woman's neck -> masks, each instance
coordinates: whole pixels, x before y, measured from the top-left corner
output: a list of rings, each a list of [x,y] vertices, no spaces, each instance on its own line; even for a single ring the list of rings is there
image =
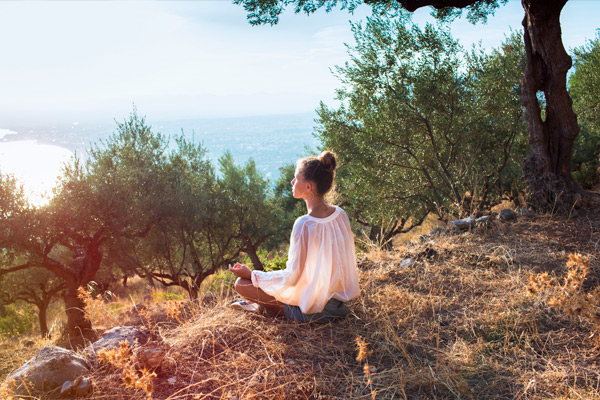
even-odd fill
[[[323,218],[327,217],[332,214],[335,209],[331,206],[326,203],[323,197],[314,196],[314,198],[310,200],[305,199],[307,210],[307,214],[314,217],[319,218]]]

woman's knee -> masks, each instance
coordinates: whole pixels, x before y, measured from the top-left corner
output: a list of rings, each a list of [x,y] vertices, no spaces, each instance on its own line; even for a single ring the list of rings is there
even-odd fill
[[[239,293],[241,294],[247,292],[248,285],[250,282],[250,286],[252,286],[251,281],[241,278],[237,278],[236,282],[235,283],[235,290]]]

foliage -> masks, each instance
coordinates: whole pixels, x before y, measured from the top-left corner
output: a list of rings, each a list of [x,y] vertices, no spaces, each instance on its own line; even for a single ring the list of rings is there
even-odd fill
[[[0,174],[0,239],[0,298],[4,304],[11,304],[21,301],[35,305],[38,310],[39,327],[41,336],[46,336],[48,332],[46,317],[46,312],[50,304],[64,287],[62,281],[49,271],[41,268],[41,253],[32,250],[40,250],[38,241],[45,229],[41,225],[43,211],[30,207],[24,194],[22,186],[11,176]]]
[[[49,333],[47,321],[47,311],[50,305],[59,298],[60,293],[64,288],[64,282],[50,272],[43,268],[30,268],[16,271],[1,277],[0,278],[0,299],[5,304],[15,304],[20,302],[24,302],[32,305],[37,308],[39,327],[39,332],[42,337],[46,337]]]
[[[267,243],[267,249],[276,249],[282,243],[289,241],[294,222],[299,217],[306,213],[306,208],[304,202],[294,198],[292,190],[291,182],[294,178],[296,165],[291,163],[279,168],[280,174],[275,184],[273,191],[273,196],[269,199],[275,211],[278,215],[277,221],[280,221],[275,233]]]
[[[513,31],[497,49],[492,49],[489,55],[480,50],[473,50],[469,58],[473,76],[472,89],[476,97],[473,107],[478,109],[474,116],[473,124],[480,134],[467,140],[464,145],[470,146],[468,152],[469,156],[475,159],[474,166],[479,167],[483,166],[491,175],[484,176],[480,186],[496,191],[490,194],[490,202],[495,202],[505,194],[524,189],[521,177],[521,166],[529,150],[527,138],[527,129],[524,118],[524,108],[520,105],[521,83],[521,72],[525,66],[525,53],[522,41],[522,31]],[[495,168],[497,174],[490,173]]]
[[[148,212],[155,216],[155,224],[145,236],[119,242],[114,250],[117,255],[113,262],[121,268],[129,268],[144,276],[151,276],[166,286],[181,286],[193,297],[197,296],[201,282],[219,267],[233,260],[240,250],[235,238],[236,230],[230,223],[231,210],[225,192],[218,186],[212,164],[206,158],[206,152],[201,146],[189,142],[183,135],[175,140],[176,147],[163,155],[160,169],[155,173],[153,178],[157,187],[155,197],[151,197]],[[125,251],[118,252],[119,247]]]
[[[350,48],[351,61],[336,70],[343,87],[336,92],[342,104],[337,110],[322,105],[318,111],[320,125],[318,134],[325,148],[335,151],[341,159],[338,177],[338,190],[351,215],[364,224],[377,228],[374,239],[378,241],[411,228],[432,212],[444,218],[451,214],[463,215],[481,209],[499,196],[507,188],[502,184],[516,179],[518,158],[510,153],[516,138],[522,141],[525,130],[519,100],[519,67],[523,62],[523,52],[514,35],[498,50],[489,55],[475,51],[468,55],[450,35],[447,28],[428,25],[422,30],[405,17],[397,19],[370,18],[364,28],[357,24],[353,25],[356,44]]]
[[[120,275],[131,276],[137,274],[157,280],[166,286],[181,286],[193,297],[197,297],[201,282],[219,268],[235,260],[241,249],[248,250],[248,243],[256,249],[280,226],[268,197],[268,183],[257,171],[253,162],[237,168],[228,153],[221,158],[221,179],[217,177],[203,146],[190,142],[182,135],[173,141],[154,131],[134,109],[129,118],[117,125],[116,132],[106,140],[93,145],[85,162],[75,157],[64,167],[61,179],[48,206],[38,209],[29,208],[21,189],[13,178],[2,175],[0,183],[0,246],[3,250],[0,277],[4,277],[3,298],[33,301],[40,309],[40,326],[45,325],[45,310],[55,294],[62,289],[70,334],[80,337],[82,332],[91,332],[92,324],[83,311],[94,305],[95,295],[82,296],[80,288],[87,288],[90,283],[98,282],[94,290],[103,293]],[[18,284],[29,278],[27,285]]]
[[[255,268],[262,269],[262,264],[256,253],[259,247],[276,234],[281,223],[279,219],[280,214],[276,212],[273,201],[269,200],[270,194],[269,182],[258,173],[254,162],[251,158],[244,166],[236,166],[231,154],[227,152],[219,160],[221,176],[218,180],[219,187],[227,200],[230,211],[228,221],[236,231],[235,237],[240,243],[240,250],[246,252],[251,258]]]
[[[600,33],[596,38],[581,47],[574,49],[573,56],[575,70],[569,79],[569,91],[573,101],[573,107],[578,116],[578,120],[581,130],[574,144],[571,166],[574,171],[574,177],[582,187],[589,189],[599,181],[600,155]]]
[[[32,307],[17,307],[14,305],[10,305],[3,307],[3,311],[0,317],[0,338],[4,339],[25,334],[31,332],[36,322],[36,316]]]
[[[488,15],[493,13],[500,4],[504,4],[509,0],[478,0],[466,1],[446,0],[433,3],[410,0],[400,0],[392,2],[384,0],[275,0],[266,2],[261,0],[234,0],[234,4],[242,5],[247,13],[247,18],[251,25],[269,24],[273,25],[278,23],[279,17],[286,8],[292,8],[296,14],[303,13],[309,15],[322,8],[329,12],[339,6],[342,10],[346,9],[351,13],[360,5],[364,3],[372,7],[374,13],[381,14],[389,14],[393,15],[400,12],[404,9],[411,11],[424,6],[434,5],[438,9],[431,13],[441,19],[446,20],[458,17],[463,14],[463,7],[467,12],[467,19],[472,22],[486,21]]]
[[[150,276],[167,286],[180,285],[193,297],[197,296],[201,282],[218,268],[234,260],[242,247],[241,233],[247,236],[256,248],[278,223],[268,224],[274,218],[266,200],[268,184],[258,173],[252,162],[241,168],[235,167],[230,156],[222,158],[223,179],[217,179],[213,166],[206,158],[206,151],[199,145],[187,141],[183,135],[175,139],[171,149],[169,138],[153,131],[135,109],[128,119],[117,125],[116,132],[105,141],[93,145],[85,162],[76,157],[64,167],[61,179],[48,206],[31,210],[15,180],[3,175],[0,184],[0,246],[3,250],[0,275],[12,274],[12,281],[36,268],[45,270],[46,282],[64,286],[64,298],[69,330],[75,337],[91,330],[91,323],[84,315],[85,302],[78,294],[78,289],[96,281],[102,293],[120,274]],[[243,219],[232,219],[240,209],[244,210]]]
[[[258,256],[260,259],[265,271],[282,270],[286,268],[288,255],[289,246],[287,246],[285,250],[274,250],[268,251],[267,249],[263,249],[258,252]],[[248,256],[241,262],[245,264],[249,264],[250,268],[254,269],[252,262]]]
[[[183,300],[184,299],[184,295],[183,294],[179,294],[168,292],[154,292],[153,295],[154,300],[158,302],[179,301]]]
[[[28,203],[22,186],[14,176],[0,173],[0,222],[0,244],[1,266],[3,270],[15,263],[18,263],[26,251],[28,242],[31,241],[30,233],[34,231],[35,227],[31,217],[35,212]]]

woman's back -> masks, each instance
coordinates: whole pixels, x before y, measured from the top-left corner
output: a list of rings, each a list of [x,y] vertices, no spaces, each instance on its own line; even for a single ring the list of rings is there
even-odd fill
[[[287,304],[299,306],[303,313],[311,313],[320,311],[328,300],[332,298],[343,301],[347,301],[359,295],[358,277],[356,271],[356,262],[353,236],[348,218],[344,211],[336,206],[333,213],[324,218],[319,218],[309,215],[304,215],[296,220],[291,237],[286,270],[267,273],[253,272],[252,277],[254,283],[279,301]]]

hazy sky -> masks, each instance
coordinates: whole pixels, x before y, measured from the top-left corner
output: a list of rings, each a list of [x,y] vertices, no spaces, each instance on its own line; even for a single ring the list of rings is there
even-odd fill
[[[14,121],[42,122],[49,119],[66,122],[121,119],[128,116],[134,102],[142,114],[154,119],[255,115],[313,111],[321,100],[332,102],[334,89],[340,85],[329,69],[348,59],[344,43],[353,43],[348,20],[364,19],[371,9],[362,5],[354,15],[339,11],[329,14],[322,12],[309,16],[286,13],[277,26],[252,27],[247,23],[243,8],[224,1],[155,2],[100,2],[70,1],[26,2],[0,1],[0,128]],[[454,24],[453,33],[466,47],[480,39],[485,47],[498,46],[511,27],[519,30],[523,14],[520,1],[513,0],[499,9],[486,26],[473,26],[463,20]],[[600,0],[570,0],[562,13],[563,39],[567,48],[581,45],[595,36],[600,8]],[[414,17],[421,22],[430,10],[420,10]]]

